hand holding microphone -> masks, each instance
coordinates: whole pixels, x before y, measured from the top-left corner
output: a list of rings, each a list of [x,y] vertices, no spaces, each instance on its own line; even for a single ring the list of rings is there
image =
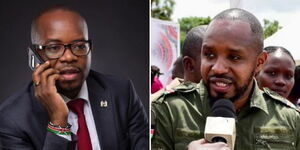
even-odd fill
[[[211,143],[207,141],[204,139],[199,139],[201,140],[192,141],[188,146],[188,150],[230,150],[230,149],[226,143],[221,142]]]
[[[212,107],[212,115],[211,117],[207,117],[204,135],[205,139],[196,140],[191,142],[188,147],[188,150],[234,150],[234,147],[236,135],[235,121],[236,115],[235,108],[233,104],[230,100],[224,99],[220,99],[215,102]]]
[[[212,109],[212,115],[211,117],[207,117],[205,128],[204,136],[207,141],[215,143],[216,142],[222,142],[228,144],[229,148],[233,150],[234,148],[236,133],[235,121],[236,115],[234,104],[229,100],[225,99],[219,99],[213,104]]]

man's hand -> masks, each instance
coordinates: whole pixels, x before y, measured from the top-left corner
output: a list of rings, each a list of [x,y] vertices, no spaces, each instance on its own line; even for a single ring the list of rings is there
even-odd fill
[[[60,79],[59,72],[59,71],[54,69],[50,67],[50,63],[51,62],[47,61],[45,63],[38,66],[37,67],[32,76],[35,87],[35,95],[38,100],[42,103],[48,112],[49,117],[51,122],[56,125],[61,125],[59,126],[65,127],[67,126],[68,108],[62,97],[61,97],[57,91],[56,84],[55,86],[56,80]]]
[[[214,143],[210,143],[204,139],[199,139],[201,140],[192,141],[188,146],[188,150],[230,150],[230,149],[226,143],[220,142]]]

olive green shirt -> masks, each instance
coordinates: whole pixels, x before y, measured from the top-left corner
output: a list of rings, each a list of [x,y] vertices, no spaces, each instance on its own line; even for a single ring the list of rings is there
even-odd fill
[[[274,92],[267,89],[260,90],[255,80],[254,81],[253,92],[249,101],[237,114],[236,127],[236,134],[235,150],[263,150],[267,149],[294,150],[300,150],[300,116],[298,110],[287,100]],[[155,131],[151,143],[152,149],[167,149],[186,150],[189,143],[194,140],[197,140],[204,137],[204,130],[207,116],[211,116],[211,105],[208,96],[207,90],[202,81],[198,84],[188,83],[184,83],[178,86],[171,91],[166,92],[160,96],[157,100],[153,101],[151,110],[152,118],[152,125]]]

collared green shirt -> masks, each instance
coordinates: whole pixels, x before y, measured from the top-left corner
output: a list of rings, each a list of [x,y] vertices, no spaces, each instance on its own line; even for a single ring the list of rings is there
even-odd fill
[[[235,145],[235,150],[266,150],[270,149],[291,150],[300,150],[300,116],[298,110],[289,101],[268,89],[260,90],[255,80],[253,92],[249,101],[237,114],[236,129],[237,135]],[[189,143],[194,140],[197,140],[204,137],[204,130],[206,121],[206,117],[211,115],[211,106],[207,90],[202,81],[198,84],[188,83],[184,83],[175,88],[174,91],[165,93],[159,98],[152,102],[151,115],[152,113],[152,124],[155,130],[151,143],[152,149],[167,149],[186,150]]]

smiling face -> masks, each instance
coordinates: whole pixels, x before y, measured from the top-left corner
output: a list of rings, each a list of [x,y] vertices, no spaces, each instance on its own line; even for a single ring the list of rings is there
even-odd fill
[[[36,22],[37,27],[37,31],[36,44],[42,45],[57,44],[67,44],[76,42],[80,41],[84,41],[88,40],[87,26],[84,20],[76,13],[64,10],[55,10],[57,11],[48,12],[40,16]],[[86,56],[76,56],[72,53],[69,47],[59,59],[53,59],[49,60],[52,68],[57,69],[60,73],[61,78],[57,82],[57,88],[62,94],[74,91],[79,91],[88,74],[90,69],[91,53]],[[39,51],[40,54],[44,60],[48,60],[43,51]]]
[[[294,78],[295,64],[290,56],[280,50],[278,50],[272,53],[269,53],[268,59],[267,59],[266,63],[263,68],[258,74],[256,78],[259,84],[260,88],[264,87],[268,87],[269,89],[274,91],[278,93],[280,95],[286,98],[287,98],[291,91],[293,87],[294,83]]]
[[[207,30],[206,35],[203,42],[203,46],[201,56],[201,73],[203,81],[207,88],[209,92],[210,97],[214,99],[218,99],[223,98],[229,99],[233,101],[237,101],[241,99],[247,99],[251,91],[253,83],[253,77],[255,72],[260,68],[264,61],[263,53],[259,54],[259,50],[257,50],[257,46],[253,39],[254,39],[249,24],[245,22],[239,21],[218,20],[214,20],[209,26]]]

